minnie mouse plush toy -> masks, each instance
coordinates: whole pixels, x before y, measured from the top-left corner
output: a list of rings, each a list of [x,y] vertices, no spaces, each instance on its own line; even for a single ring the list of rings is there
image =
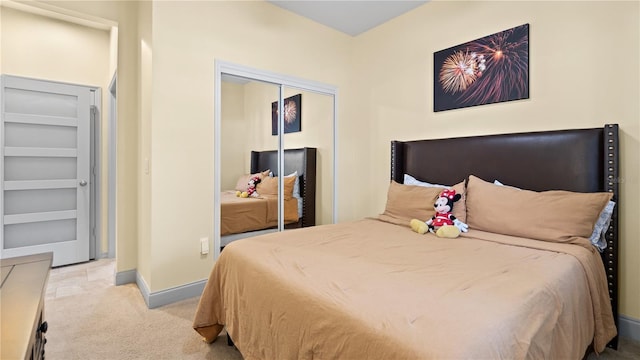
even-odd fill
[[[259,195],[256,191],[257,184],[261,182],[261,177],[259,176],[254,176],[248,181],[247,195],[253,197],[258,197]]]
[[[460,232],[468,232],[468,225],[457,219],[452,213],[454,203],[461,199],[461,195],[456,193],[454,189],[444,189],[435,202],[434,207],[436,213],[432,218],[425,222],[415,219],[411,220],[410,225],[413,231],[423,234],[428,231],[434,233],[440,237],[455,238],[459,236]]]
[[[251,177],[248,182],[247,190],[242,192],[240,191],[236,191],[236,195],[237,197],[246,198],[250,196],[253,197],[257,197],[260,195],[256,192],[257,188],[257,184],[261,182],[261,177],[256,175],[256,176]]]

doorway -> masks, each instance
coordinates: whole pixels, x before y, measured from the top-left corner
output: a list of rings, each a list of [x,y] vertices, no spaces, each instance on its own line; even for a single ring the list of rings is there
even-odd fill
[[[95,256],[96,238],[97,180],[96,139],[99,135],[100,88],[12,76],[2,74],[1,99],[2,113],[1,126],[3,141],[2,151],[1,190],[3,195],[0,242],[3,258],[41,253],[50,251],[54,253],[53,266],[57,266],[87,261]]]

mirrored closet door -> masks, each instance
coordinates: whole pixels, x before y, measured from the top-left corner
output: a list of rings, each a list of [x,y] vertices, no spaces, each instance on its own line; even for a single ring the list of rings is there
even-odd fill
[[[214,148],[214,192],[214,239],[215,259],[219,255],[219,251],[231,242],[266,233],[335,222],[335,184],[334,180],[335,152],[335,88],[320,84],[222,62],[216,62]]]
[[[284,134],[281,138],[284,151],[285,175],[291,175],[296,171],[301,189],[298,210],[304,226],[315,224],[329,224],[334,222],[334,98],[330,95],[289,86],[283,86],[283,119]],[[284,186],[284,198],[289,198],[288,187]],[[301,156],[296,156],[295,152],[300,150],[304,152]],[[289,181],[284,181],[287,186]]]

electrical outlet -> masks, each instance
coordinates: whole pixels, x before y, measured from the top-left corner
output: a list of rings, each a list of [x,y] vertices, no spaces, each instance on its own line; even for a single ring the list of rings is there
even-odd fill
[[[200,253],[203,255],[205,255],[209,253],[209,244],[208,237],[205,237],[200,239]]]

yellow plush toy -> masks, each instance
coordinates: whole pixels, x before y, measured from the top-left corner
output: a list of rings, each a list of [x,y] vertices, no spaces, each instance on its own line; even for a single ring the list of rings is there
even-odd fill
[[[424,234],[425,233],[429,230],[428,227],[425,222],[417,219],[412,219],[410,222],[410,226],[412,230],[420,234]]]
[[[248,182],[247,191],[236,191],[236,196],[239,197],[244,198],[253,197],[257,197],[260,195],[256,192],[257,184],[261,182],[261,176],[257,175],[252,177],[251,178]]]

